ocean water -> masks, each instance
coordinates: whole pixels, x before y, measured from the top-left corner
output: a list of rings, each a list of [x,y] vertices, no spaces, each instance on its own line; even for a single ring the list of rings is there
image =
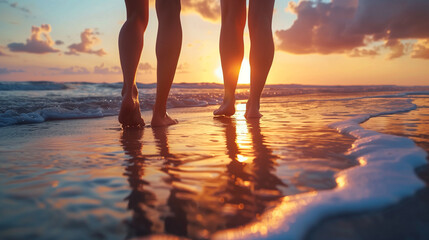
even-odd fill
[[[4,83],[0,84],[0,134],[0,238],[6,239],[114,239],[166,234],[194,239],[302,239],[312,227],[327,217],[377,209],[393,205],[426,186],[415,174],[414,168],[427,164],[427,136],[429,88],[386,86],[317,86],[277,85],[267,86],[262,103],[263,119],[256,121],[246,121],[243,117],[244,101],[238,101],[236,115],[232,118],[213,118],[210,113],[222,99],[222,86],[217,84],[179,84],[173,87],[169,112],[181,122],[177,125],[159,129],[121,130],[116,120],[120,101],[120,84],[69,83],[60,84],[48,82],[26,83]],[[150,109],[154,98],[154,85],[140,85],[142,109]],[[392,118],[400,119],[389,122],[388,127],[380,123],[366,127],[375,119]],[[247,99],[247,88],[239,88],[238,99]],[[144,112],[145,120],[151,112]]]
[[[0,82],[0,127],[18,124],[38,123],[53,120],[88,118],[93,118],[118,115],[120,106],[122,83],[100,83],[78,82],[59,83],[44,81],[37,82]],[[267,85],[263,93],[264,97],[304,95],[320,93],[347,94],[359,93],[359,96],[370,96],[382,92],[391,92],[420,91],[422,87],[375,86],[315,86],[293,85]],[[221,103],[223,94],[223,85],[213,83],[201,83],[191,84],[183,83],[173,85],[168,103],[168,108],[207,106]],[[156,84],[138,84],[140,91],[140,102],[142,110],[151,110],[154,105]],[[248,95],[248,86],[238,86],[237,99],[246,99]]]

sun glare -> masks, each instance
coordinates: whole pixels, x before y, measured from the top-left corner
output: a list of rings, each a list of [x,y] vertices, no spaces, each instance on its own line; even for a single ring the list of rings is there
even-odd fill
[[[238,84],[249,84],[250,82],[250,64],[248,59],[243,59],[241,66],[241,67],[238,80]],[[223,76],[222,67],[219,65],[217,69],[216,67],[215,74],[219,79],[223,80]]]

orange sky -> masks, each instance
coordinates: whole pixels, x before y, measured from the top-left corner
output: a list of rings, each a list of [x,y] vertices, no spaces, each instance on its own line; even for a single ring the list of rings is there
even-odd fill
[[[268,79],[268,84],[291,84],[349,85],[370,84],[422,85],[429,85],[429,30],[426,26],[429,21],[429,5],[417,0],[406,0],[402,5],[386,0],[335,0],[316,3],[309,1],[288,1],[276,0],[273,23],[276,51],[273,66]],[[18,1],[0,0],[0,81],[17,81],[40,80],[63,81],[116,82],[122,81],[120,72],[117,45],[118,32],[125,19],[125,7],[122,1],[93,0],[77,5],[75,1],[69,0],[54,2],[43,0],[38,1],[24,0]],[[182,0],[183,45],[175,82],[222,82],[219,73],[220,60],[218,51],[219,25],[219,0]],[[156,12],[151,7],[149,24],[145,37],[145,45],[141,60],[141,68],[137,75],[137,81],[145,83],[156,82],[156,61],[154,48],[157,26]],[[246,58],[248,57],[249,41],[247,31],[245,37]],[[241,81],[245,82],[248,77],[248,68],[245,67]]]

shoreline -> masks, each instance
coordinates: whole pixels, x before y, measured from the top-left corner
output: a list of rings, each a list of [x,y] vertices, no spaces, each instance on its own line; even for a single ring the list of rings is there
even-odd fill
[[[38,124],[16,125],[3,128],[6,133],[2,141],[9,141],[5,150],[9,153],[8,157],[12,157],[23,149],[27,151],[19,155],[22,163],[33,167],[47,165],[42,162],[55,152],[58,156],[53,159],[63,159],[58,166],[53,162],[48,164],[47,173],[52,170],[58,171],[65,170],[80,177],[66,184],[79,184],[83,180],[93,182],[101,186],[110,186],[110,181],[117,182],[110,187],[121,189],[118,195],[111,195],[112,202],[120,202],[121,208],[108,206],[109,211],[116,209],[118,216],[134,221],[123,202],[124,197],[123,193],[129,191],[131,178],[123,179],[124,172],[139,173],[129,167],[145,158],[145,174],[138,177],[155,185],[137,185],[161,196],[180,196],[185,193],[197,191],[192,186],[212,176],[214,172],[222,173],[219,163],[226,164],[230,161],[241,160],[258,164],[257,159],[264,159],[274,163],[266,169],[275,168],[283,182],[287,183],[289,187],[277,187],[281,191],[285,191],[291,195],[318,189],[321,193],[334,187],[336,183],[331,180],[334,175],[320,175],[320,179],[312,180],[313,175],[308,175],[314,168],[323,173],[331,172],[319,168],[327,163],[306,161],[293,163],[288,157],[295,152],[300,153],[294,157],[304,160],[314,158],[321,158],[322,154],[331,151],[335,148],[345,150],[354,142],[326,127],[326,123],[334,121],[331,116],[324,116],[324,107],[329,109],[329,105],[320,105],[316,111],[311,104],[303,110],[295,111],[291,104],[283,101],[281,106],[272,98],[263,103],[266,115],[257,125],[242,119],[243,109],[238,108],[238,115],[225,122],[213,118],[211,111],[218,106],[168,109],[172,117],[179,116],[179,124],[168,127],[166,132],[146,127],[136,135],[132,134],[125,138],[115,116],[93,119],[51,121]],[[170,186],[163,183],[165,177],[182,180],[174,186],[180,194],[166,191]],[[158,170],[162,161],[171,162],[171,175]],[[332,233],[323,220],[317,224],[323,225],[321,230],[316,228],[316,236],[322,236],[323,232]],[[288,180],[294,173],[298,175],[302,185],[293,189],[295,182]],[[333,140],[344,137],[344,142],[338,142],[340,148],[331,146]],[[196,180],[186,172],[191,169],[198,169]],[[142,116],[150,123],[151,111],[143,111]],[[335,165],[330,168],[339,170],[349,165]],[[61,174],[53,173],[54,179],[63,181]],[[271,170],[265,170],[268,175],[262,179],[272,178]],[[308,143],[301,139],[303,134],[308,134]],[[322,146],[326,144],[327,149],[316,150],[315,146]],[[243,172],[231,172],[235,174],[248,172],[247,166]],[[48,196],[47,200],[55,199],[56,195]],[[94,195],[83,195],[99,199],[98,195]],[[419,195],[425,199],[425,191]],[[308,238],[312,240],[312,233],[308,233]],[[315,114],[309,119],[307,113]],[[96,163],[99,169],[92,170]],[[204,165],[199,158],[206,159]],[[175,164],[184,165],[176,169]],[[165,189],[157,193],[156,188]],[[186,166],[194,161],[196,165]],[[5,168],[16,163],[10,162]],[[195,141],[196,135],[201,141]],[[24,184],[32,184],[25,180]],[[312,181],[323,184],[316,185]],[[87,191],[83,185],[81,190]],[[66,200],[61,197],[60,202]],[[198,236],[205,238],[204,234]],[[311,145],[303,147],[307,143]]]

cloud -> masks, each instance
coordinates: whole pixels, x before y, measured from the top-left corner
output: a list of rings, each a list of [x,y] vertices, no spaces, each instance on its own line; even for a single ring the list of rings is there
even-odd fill
[[[13,3],[9,5],[13,8],[15,8],[26,13],[30,13],[30,10],[24,7],[17,6],[19,5],[17,3]]]
[[[56,72],[57,74],[72,75],[85,74],[89,74],[90,72],[87,68],[79,66],[71,66],[73,67],[61,68],[52,67],[54,68],[48,68],[48,70]]]
[[[421,40],[417,42],[417,43],[413,45],[413,51],[411,57],[414,58],[429,59],[429,39],[425,39],[427,40]]]
[[[429,21],[429,1],[425,0],[359,0],[359,3],[352,27],[354,28],[354,32],[361,34],[370,34],[381,38],[396,39],[419,38],[424,38],[429,37],[429,28],[426,26]]]
[[[69,51],[64,53],[70,55],[79,55],[79,53],[83,53],[94,54],[100,56],[106,55],[107,54],[104,49],[93,50],[92,47],[97,44],[101,42],[101,41],[97,35],[99,35],[99,33],[95,32],[91,29],[86,29],[81,33],[80,38],[81,36],[81,42],[79,43],[71,44],[69,47],[68,45]]]
[[[62,45],[65,43],[61,40],[56,40],[55,43],[57,45]]]
[[[182,13],[195,13],[199,15],[204,19],[213,22],[218,22],[220,19],[220,12],[221,14],[220,5],[220,1],[218,0],[181,0],[181,3]],[[153,6],[155,4],[155,0],[150,0],[150,4]]]
[[[375,56],[379,54],[378,51],[380,49],[376,48],[372,49],[368,49],[362,48],[364,49],[355,48],[349,52],[349,56],[352,57],[362,57],[371,56]]]
[[[48,24],[42,24],[40,27],[32,26],[30,38],[26,40],[26,43],[12,43],[8,44],[9,50],[15,52],[24,52],[38,54],[50,53],[55,52],[59,52],[59,50],[52,47],[54,43],[49,34],[51,31],[51,26]]]
[[[141,71],[145,72],[146,73],[151,73],[153,69],[154,70],[156,69],[148,62],[144,62],[146,63],[140,63],[138,67],[138,70]]]
[[[425,0],[347,0],[316,1],[303,0],[298,3],[290,2],[288,10],[296,14],[297,18],[289,29],[276,31],[276,35],[279,41],[277,49],[287,52],[299,54],[321,53],[319,54],[345,53],[352,55],[358,53],[362,55],[357,49],[367,47],[375,42],[382,41],[387,42],[384,46],[391,50],[390,59],[406,55],[405,46],[400,41],[411,39],[429,38],[429,28],[427,24],[429,20],[429,1]]]
[[[0,68],[0,74],[6,74],[15,73],[24,72],[23,70],[19,69],[12,69],[4,68]]]
[[[385,47],[390,49],[391,51],[388,57],[388,59],[393,59],[401,57],[404,55],[405,55],[405,45],[402,43],[397,39],[391,39],[386,42]]]
[[[94,67],[94,73],[97,74],[121,74],[121,68],[117,66],[111,67],[104,67],[104,63],[103,63],[99,65]]]
[[[194,12],[200,15],[201,16],[205,19],[211,21],[219,21],[220,17],[220,1],[218,0],[182,0],[182,6],[183,12]]]
[[[9,3],[9,1],[5,0],[1,0],[0,3],[4,3],[9,5],[11,7],[21,11],[25,13],[31,13],[29,9],[25,7],[21,7],[17,4],[19,3],[14,2],[16,3]]]
[[[2,46],[0,46],[0,57],[3,56],[10,56],[10,55],[5,53],[4,50],[4,49],[8,49],[6,47]]]
[[[190,64],[186,62],[184,63],[182,63],[178,65],[177,70],[176,72],[179,73],[189,73]]]
[[[6,54],[0,50],[0,56],[10,56]]]
[[[289,8],[293,13],[297,14],[297,18],[291,27],[287,30],[276,31],[276,36],[280,39],[279,49],[288,52],[297,54],[320,53],[324,54],[337,53],[342,53],[357,47],[364,46],[364,35],[347,34],[347,23],[352,21],[354,14],[356,11],[352,0],[342,0],[344,3],[336,3],[339,1],[333,1],[329,3],[323,2],[302,1],[297,4],[293,2],[289,2]]]

